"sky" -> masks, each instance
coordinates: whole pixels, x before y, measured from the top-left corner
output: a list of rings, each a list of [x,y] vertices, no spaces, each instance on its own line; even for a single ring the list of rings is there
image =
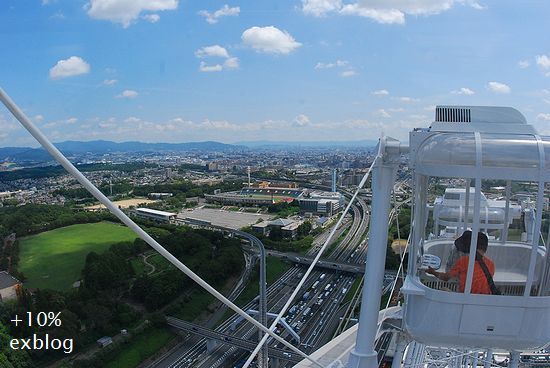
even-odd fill
[[[522,112],[541,134],[550,136],[550,1],[464,0],[235,0],[228,1],[152,0],[1,0],[0,5],[0,85],[52,141],[105,139],[114,141],[183,142],[213,140],[228,143],[261,140],[284,141],[341,141],[378,139],[382,133],[407,142],[410,129],[431,125],[436,104],[512,106]],[[0,109],[0,147],[37,145],[2,105]]]

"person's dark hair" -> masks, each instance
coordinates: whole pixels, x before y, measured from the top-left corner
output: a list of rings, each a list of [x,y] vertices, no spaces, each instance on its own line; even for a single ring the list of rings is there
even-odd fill
[[[460,237],[455,240],[454,244],[458,250],[464,253],[469,253],[472,234],[471,230],[466,230]],[[477,250],[482,250],[480,251],[486,252],[488,247],[488,238],[484,233],[478,232],[477,235]]]

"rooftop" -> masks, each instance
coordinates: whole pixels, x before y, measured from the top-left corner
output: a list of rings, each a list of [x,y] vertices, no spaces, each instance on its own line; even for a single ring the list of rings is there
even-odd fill
[[[178,214],[174,213],[157,210],[146,208],[137,208],[136,210],[139,212],[152,214],[161,216],[165,216],[169,217],[171,216],[175,216]]]
[[[4,289],[18,284],[21,284],[21,282],[12,276],[6,271],[1,271],[0,274],[0,289]]]

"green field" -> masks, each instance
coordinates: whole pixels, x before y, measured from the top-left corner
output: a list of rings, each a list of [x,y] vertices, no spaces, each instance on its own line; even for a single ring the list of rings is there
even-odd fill
[[[23,273],[26,278],[24,286],[34,288],[64,290],[70,289],[75,281],[80,279],[81,271],[84,266],[87,254],[92,251],[100,253],[108,249],[110,245],[123,241],[131,241],[136,238],[135,233],[123,226],[108,222],[84,224],[73,225],[45,232],[36,235],[21,239],[20,244],[20,254],[19,271]]]

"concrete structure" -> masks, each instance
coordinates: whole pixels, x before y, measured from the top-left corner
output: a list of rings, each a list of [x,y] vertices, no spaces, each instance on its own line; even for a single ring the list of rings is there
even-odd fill
[[[171,197],[174,195],[171,193],[149,193],[148,196],[149,198],[156,199],[161,199]]]
[[[0,271],[0,301],[14,300],[18,298],[19,293],[21,289],[22,283],[18,280],[12,276],[6,271]]]
[[[150,220],[161,222],[171,222],[175,220],[177,215],[176,213],[173,213],[162,211],[146,208],[136,208],[133,212],[136,216]]]
[[[313,191],[302,198],[299,198],[300,212],[304,214],[308,213],[329,216],[331,216],[343,209],[344,203],[344,197],[340,193],[334,192]]]
[[[281,218],[271,221],[264,221],[257,224],[252,225],[252,229],[256,232],[263,235],[268,235],[270,231],[273,227],[277,227],[281,229],[284,237],[291,238],[296,236],[297,230],[301,223],[290,219],[282,219]]]

